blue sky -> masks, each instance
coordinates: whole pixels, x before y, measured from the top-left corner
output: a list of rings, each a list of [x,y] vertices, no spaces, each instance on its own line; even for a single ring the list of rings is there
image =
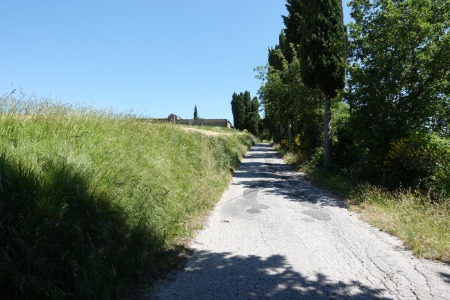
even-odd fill
[[[2,42],[0,49],[0,96],[15,89],[22,89],[26,95],[34,94],[40,98],[51,98],[57,101],[119,112],[132,112],[149,117],[166,117],[172,112],[184,118],[192,118],[195,104],[198,108],[199,116],[203,118],[225,118],[232,121],[230,101],[232,93],[250,91],[252,96],[256,96],[260,83],[255,77],[254,68],[267,63],[267,49],[275,45],[283,25],[281,15],[286,15],[285,0],[146,0],[80,0],[76,1],[46,0],[16,0],[0,2],[0,35]]]

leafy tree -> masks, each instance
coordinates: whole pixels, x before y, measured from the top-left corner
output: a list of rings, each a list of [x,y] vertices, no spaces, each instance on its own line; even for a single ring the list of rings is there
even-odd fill
[[[193,116],[194,120],[196,120],[198,119],[198,115],[197,106],[195,106],[194,111],[194,118]]]
[[[266,120],[272,124],[272,128],[276,129],[273,133],[275,140],[278,141],[284,136],[284,129],[287,124],[287,108],[289,104],[287,102],[287,91],[288,87],[284,79],[283,73],[288,69],[288,63],[279,44],[274,48],[270,48],[268,52],[268,58],[269,64],[266,69],[262,69],[259,75],[259,79],[263,80],[263,83],[260,89],[259,94],[263,102]],[[280,41],[284,37],[283,32],[280,36]]]
[[[289,143],[292,141],[292,127],[293,113],[292,109],[295,102],[299,95],[293,95],[290,91],[292,87],[289,75],[290,61],[295,57],[295,50],[291,48],[289,44],[286,43],[286,38],[283,31],[279,34],[279,45],[275,46],[275,48],[269,48],[268,57],[269,66],[267,72],[267,83],[264,89],[260,90],[260,96],[263,96],[266,114],[269,116],[268,120],[272,121],[274,125],[278,128],[274,135],[277,140],[282,139],[286,131]]]
[[[365,0],[352,0],[350,4],[354,21],[350,26],[350,39],[349,48],[351,62],[348,99],[351,106],[351,121],[354,139],[364,153],[368,169],[375,170],[374,175],[383,181],[398,185],[400,180],[395,178],[407,178],[414,172],[410,170],[408,176],[401,176],[388,166],[388,158],[397,146],[407,141],[415,149],[422,149],[418,141],[426,142],[427,138],[417,137],[417,133],[427,134],[432,131],[441,135],[448,135],[450,101],[450,0],[437,1],[419,0],[404,1],[398,0],[369,1]],[[423,174],[423,168],[416,170],[415,175]]]
[[[288,0],[286,7],[289,14],[283,18],[286,26],[287,37],[287,41],[299,45],[299,55],[302,78],[303,82],[310,88],[314,88],[318,87],[324,94],[324,163],[325,167],[331,167],[331,145],[332,137],[331,114],[331,99],[337,96],[338,91],[344,87],[345,69],[345,42],[346,38],[343,20],[342,4],[341,0],[318,0],[314,1],[302,0]]]
[[[259,102],[258,100],[255,96],[251,101],[251,107],[248,116],[249,120],[248,123],[248,129],[252,134],[257,135],[259,134],[260,114],[259,116]]]
[[[259,73],[258,78],[263,81],[259,93],[265,112],[265,125],[271,129],[275,142],[287,138],[291,146],[295,134],[297,144],[301,143],[300,149],[306,157],[312,154],[315,148],[319,146],[321,131],[316,129],[320,128],[320,119],[323,115],[320,109],[322,94],[317,90],[310,89],[303,84],[300,72],[300,63],[295,49],[295,45],[286,43],[286,38],[283,31],[279,37],[279,45],[269,49],[268,58],[269,63],[267,67],[256,68]],[[286,58],[286,54],[290,57],[290,61]]]

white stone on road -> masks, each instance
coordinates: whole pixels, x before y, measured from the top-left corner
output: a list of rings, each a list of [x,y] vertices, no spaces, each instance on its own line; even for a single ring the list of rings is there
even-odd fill
[[[295,172],[280,159],[268,144],[259,144],[251,148],[234,175],[230,185],[213,211],[205,227],[192,242],[193,253],[183,270],[178,272],[174,278],[161,280],[155,284],[153,291],[145,297],[152,299],[450,299],[450,266],[441,263],[415,258],[410,251],[405,250],[401,241],[361,221],[356,214],[347,210],[344,202],[328,193],[313,186],[300,174]]]

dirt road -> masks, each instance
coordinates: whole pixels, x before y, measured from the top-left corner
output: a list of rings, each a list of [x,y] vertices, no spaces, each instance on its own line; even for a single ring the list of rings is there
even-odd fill
[[[399,240],[361,221],[356,214],[348,211],[344,202],[313,186],[283,163],[268,144],[260,144],[253,147],[244,159],[227,190],[211,215],[205,228],[192,243],[194,253],[189,259],[184,270],[171,278],[158,282],[147,298],[152,299],[372,299],[450,299],[450,266],[444,264],[418,259],[405,249]]]

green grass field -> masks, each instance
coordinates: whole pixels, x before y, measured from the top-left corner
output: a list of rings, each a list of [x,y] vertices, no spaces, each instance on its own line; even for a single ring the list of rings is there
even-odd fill
[[[252,136],[232,130],[217,130],[226,133],[212,136],[183,129],[174,125],[154,124],[129,116],[119,116],[87,109],[75,109],[62,105],[15,100],[4,96],[0,101],[0,293],[6,298],[51,298],[117,298],[125,291],[132,280],[138,280],[142,276],[155,277],[176,263],[176,246],[183,244],[200,225],[198,220],[216,203],[227,186],[233,170],[254,140]]]

